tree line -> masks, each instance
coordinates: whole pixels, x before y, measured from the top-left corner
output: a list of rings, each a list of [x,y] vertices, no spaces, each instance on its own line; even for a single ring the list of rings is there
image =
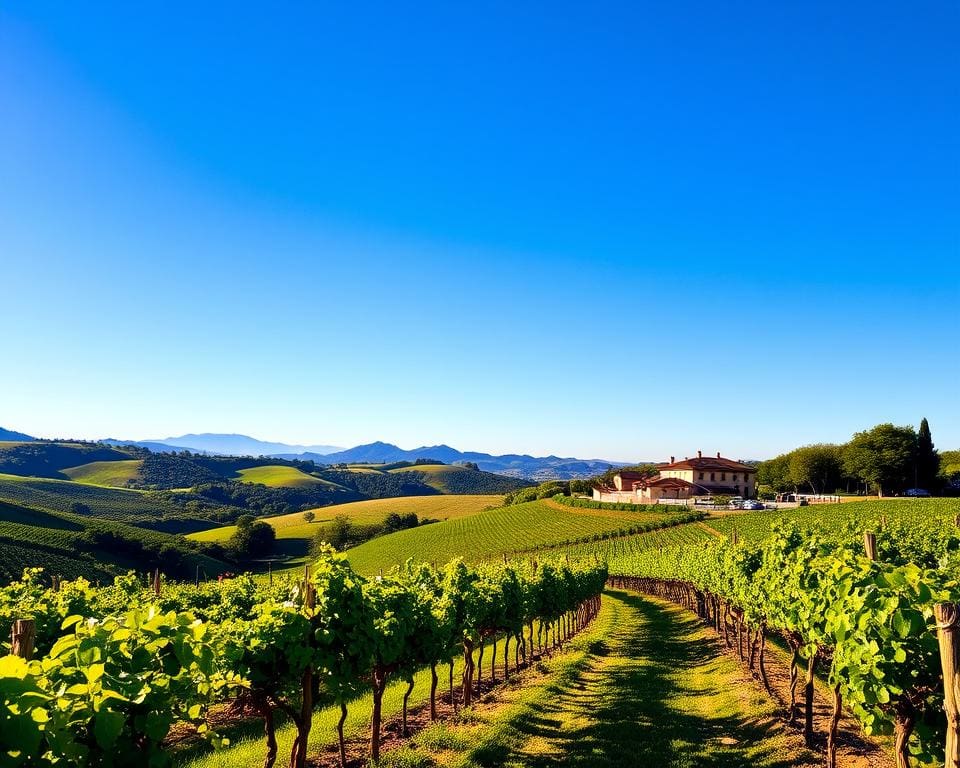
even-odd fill
[[[800,447],[757,465],[757,478],[762,492],[770,493],[807,491],[817,494],[827,494],[837,492],[875,493],[881,496],[899,494],[916,487],[937,495],[949,490],[949,478],[941,473],[941,457],[934,444],[928,421],[923,417],[918,429],[885,423],[857,433],[845,444],[820,443]]]

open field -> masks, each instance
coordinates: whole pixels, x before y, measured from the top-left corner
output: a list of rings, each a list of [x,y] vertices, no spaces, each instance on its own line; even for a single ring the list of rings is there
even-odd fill
[[[445,521],[469,516],[498,505],[503,499],[499,495],[459,495],[455,496],[419,496],[369,500],[323,507],[313,510],[316,516],[313,523],[305,523],[302,512],[279,516],[261,518],[273,526],[277,533],[277,538],[286,540],[299,539],[309,543],[320,524],[327,522],[342,514],[355,523],[378,523],[391,513],[403,514],[416,513],[421,520],[427,519]],[[236,530],[236,526],[222,526],[190,534],[188,538],[198,541],[221,542],[228,540]]]
[[[315,477],[303,472],[295,467],[279,465],[265,465],[238,470],[237,475],[239,480],[243,482],[260,484],[270,487],[281,487],[300,488],[321,485],[332,487],[338,487],[335,483]]]
[[[456,557],[464,557],[471,561],[477,561],[507,553],[527,551],[540,547],[568,543],[572,540],[624,531],[632,526],[664,520],[665,514],[654,512],[627,512],[595,514],[593,510],[577,509],[542,500],[494,509],[480,514],[398,532],[365,543],[348,551],[351,565],[361,573],[369,574],[401,564],[409,557],[440,564]]]
[[[61,470],[69,479],[78,482],[104,486],[121,487],[125,486],[127,482],[138,478],[142,460],[132,460],[106,461],[97,461]]]

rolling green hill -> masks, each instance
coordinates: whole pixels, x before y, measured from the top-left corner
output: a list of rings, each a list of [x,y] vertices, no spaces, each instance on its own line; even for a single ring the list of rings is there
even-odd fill
[[[75,467],[93,462],[127,460],[132,458],[130,453],[96,443],[34,441],[32,442],[11,442],[0,444],[0,473],[49,478],[67,479],[64,469]]]
[[[129,459],[128,460],[98,461],[62,470],[63,474],[73,481],[90,484],[117,487],[125,487],[129,482],[138,480],[143,460]]]
[[[215,576],[227,569],[225,564],[201,553],[197,548],[180,537],[83,516],[32,508],[0,501],[0,583],[5,583],[20,576],[25,567],[43,567],[49,574],[70,578],[81,576],[94,580],[104,580],[128,570],[147,571],[157,566],[167,574],[187,579],[195,575],[197,567],[208,576]]]
[[[339,487],[335,483],[306,473],[295,467],[280,465],[265,465],[238,470],[238,479],[242,482],[260,484],[270,487],[278,487],[299,488],[317,486]]]
[[[558,545],[575,540],[622,532],[637,526],[662,520],[675,513],[641,512],[602,513],[569,507],[543,500],[494,509],[477,514],[402,531],[369,541],[347,552],[351,565],[363,574],[371,574],[402,564],[408,557],[440,564],[458,556],[474,561],[516,552],[529,551],[539,547]]]

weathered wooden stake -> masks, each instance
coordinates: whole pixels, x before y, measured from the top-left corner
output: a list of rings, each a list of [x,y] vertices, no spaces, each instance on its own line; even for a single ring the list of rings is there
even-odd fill
[[[944,684],[944,708],[947,719],[944,768],[958,768],[960,764],[960,632],[958,632],[958,620],[960,620],[960,606],[955,603],[939,603],[934,606],[934,614],[939,645]]]
[[[812,745],[813,737],[813,714],[815,670],[818,657],[818,651],[814,651],[810,656],[808,660],[807,671],[804,689],[804,736],[807,746]]]
[[[827,768],[836,768],[837,734],[838,728],[842,713],[842,699],[840,686],[836,685],[833,690],[833,708],[828,733],[827,756]]]
[[[160,571],[158,567],[154,573],[153,585],[153,589],[156,596],[160,596],[161,586]]]
[[[876,535],[871,532],[864,532],[864,542],[866,555],[870,560],[874,561],[877,559],[876,554]]]
[[[20,657],[29,660],[33,653],[36,634],[35,620],[31,619],[19,619],[14,621],[11,633],[11,651],[12,655]]]

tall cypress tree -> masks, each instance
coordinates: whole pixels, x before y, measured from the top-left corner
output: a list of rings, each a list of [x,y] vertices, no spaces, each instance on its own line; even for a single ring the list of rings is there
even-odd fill
[[[938,490],[939,483],[937,478],[940,464],[940,457],[934,446],[928,420],[924,417],[920,423],[917,440],[916,475],[917,487],[932,491]]]

